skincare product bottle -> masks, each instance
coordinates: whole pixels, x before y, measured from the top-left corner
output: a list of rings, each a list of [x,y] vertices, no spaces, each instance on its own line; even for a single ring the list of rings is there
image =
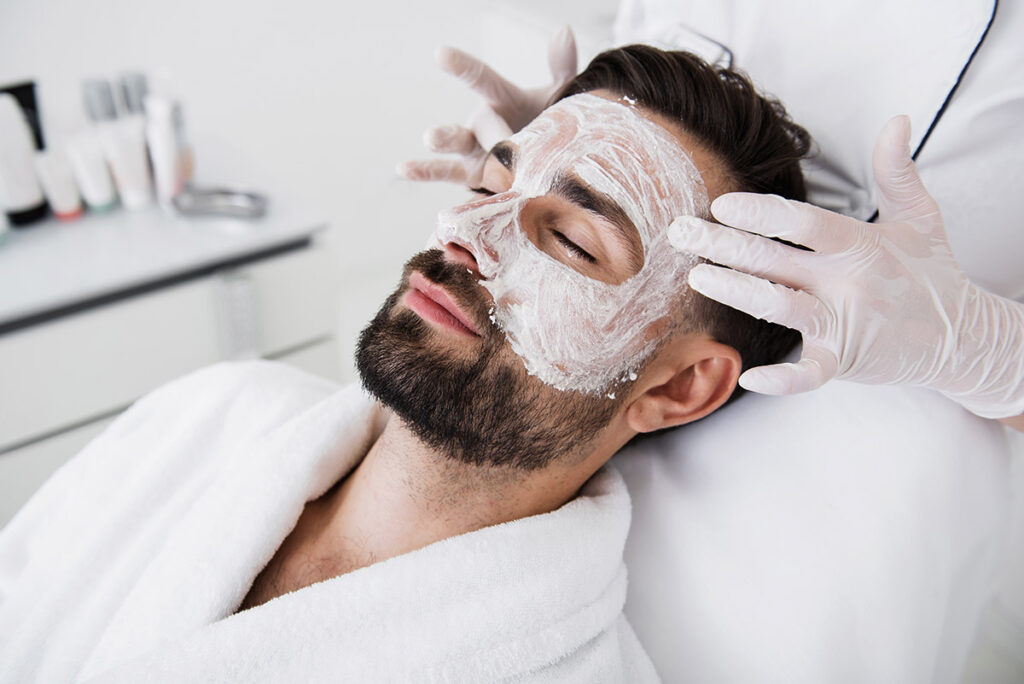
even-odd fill
[[[141,73],[126,73],[121,75],[118,83],[120,92],[121,115],[124,120],[135,118],[141,122],[144,118],[144,101],[149,92],[148,81],[145,75]]]
[[[118,119],[111,86],[107,80],[88,80],[84,85],[86,110],[94,124],[123,204],[127,209],[135,209],[147,206],[152,202],[152,190],[145,139],[144,126],[141,116],[132,116]]]
[[[0,205],[12,227],[24,226],[45,217],[47,210],[47,205],[33,169],[33,157],[35,152],[32,135],[24,114],[16,99],[11,94],[1,93],[0,98]]]
[[[47,201],[56,218],[60,220],[73,220],[79,218],[82,214],[82,208],[81,197],[70,166],[64,157],[54,152],[37,152],[35,158],[35,169]]]
[[[187,173],[190,168],[190,155],[184,135],[184,125],[180,104],[171,98],[157,95],[148,95],[145,100],[145,107],[147,119],[146,133],[152,164],[157,197],[160,204],[165,207],[173,207],[173,199],[183,191]]]
[[[79,189],[90,210],[107,211],[116,205],[117,196],[98,134],[94,131],[86,131],[69,140],[66,150],[73,174]]]
[[[32,135],[35,150],[40,151],[45,148],[45,143],[38,110],[38,105],[35,90],[35,84],[32,80],[21,83],[0,87],[0,92],[12,95],[17,101],[24,114]]]

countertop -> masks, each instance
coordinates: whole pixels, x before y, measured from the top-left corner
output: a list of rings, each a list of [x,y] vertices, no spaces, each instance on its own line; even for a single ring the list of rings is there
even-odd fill
[[[271,203],[265,216],[255,220],[185,217],[155,206],[135,211],[118,207],[108,212],[88,213],[78,221],[64,222],[51,219],[19,229],[12,229],[0,238],[0,334],[96,304],[200,275],[222,267],[299,247],[327,225],[315,216]]]

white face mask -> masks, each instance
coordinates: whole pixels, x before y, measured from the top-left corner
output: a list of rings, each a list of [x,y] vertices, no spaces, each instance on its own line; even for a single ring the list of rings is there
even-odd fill
[[[508,141],[518,148],[515,179],[509,190],[483,201],[470,203],[439,215],[435,236],[442,244],[452,242],[467,246],[475,256],[484,286],[494,298],[493,320],[504,332],[513,350],[522,358],[529,372],[557,389],[607,394],[618,382],[636,379],[635,371],[670,331],[663,324],[686,294],[685,277],[696,258],[676,251],[667,241],[666,229],[677,215],[707,215],[708,199],[699,171],[679,143],[669,132],[631,107],[583,93],[555,104]],[[549,195],[555,180],[570,174],[617,203],[637,229],[643,249],[643,267],[617,286],[588,277],[537,248],[521,227],[520,214],[530,199]]]

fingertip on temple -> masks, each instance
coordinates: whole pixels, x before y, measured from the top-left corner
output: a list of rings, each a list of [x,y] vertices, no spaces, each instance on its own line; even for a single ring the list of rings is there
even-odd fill
[[[714,217],[725,224],[732,225],[748,222],[771,203],[788,204],[787,200],[778,195],[747,192],[729,192],[716,197],[711,204],[711,210]]]
[[[703,294],[709,289],[708,286],[710,282],[714,277],[714,267],[708,264],[700,263],[691,268],[688,274],[687,279],[688,285],[693,289]]]
[[[692,244],[695,238],[703,228],[705,222],[701,218],[694,216],[679,216],[674,219],[667,229],[667,234],[670,244],[682,251],[692,251]]]

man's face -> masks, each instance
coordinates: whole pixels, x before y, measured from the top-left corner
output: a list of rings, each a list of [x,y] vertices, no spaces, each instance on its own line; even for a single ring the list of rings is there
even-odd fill
[[[436,232],[440,244],[456,243],[472,251],[485,286],[494,299],[494,319],[530,372],[556,388],[606,394],[619,378],[636,370],[667,332],[654,327],[679,306],[685,274],[694,261],[669,246],[665,230],[676,216],[707,213],[707,196],[698,170],[672,134],[630,106],[585,93],[549,107],[534,123],[495,149],[496,159],[485,168],[484,181],[497,195],[441,214]]]
[[[690,259],[668,245],[665,230],[676,215],[706,213],[707,196],[696,167],[673,136],[633,108],[592,95],[579,95],[554,105],[521,132],[495,147],[484,173],[484,193],[493,195],[440,214],[436,234],[438,249],[418,255],[406,265],[403,282],[361,337],[357,359],[365,386],[393,409],[428,443],[466,461],[533,467],[588,444],[612,418],[629,384],[652,351],[670,332]]]

